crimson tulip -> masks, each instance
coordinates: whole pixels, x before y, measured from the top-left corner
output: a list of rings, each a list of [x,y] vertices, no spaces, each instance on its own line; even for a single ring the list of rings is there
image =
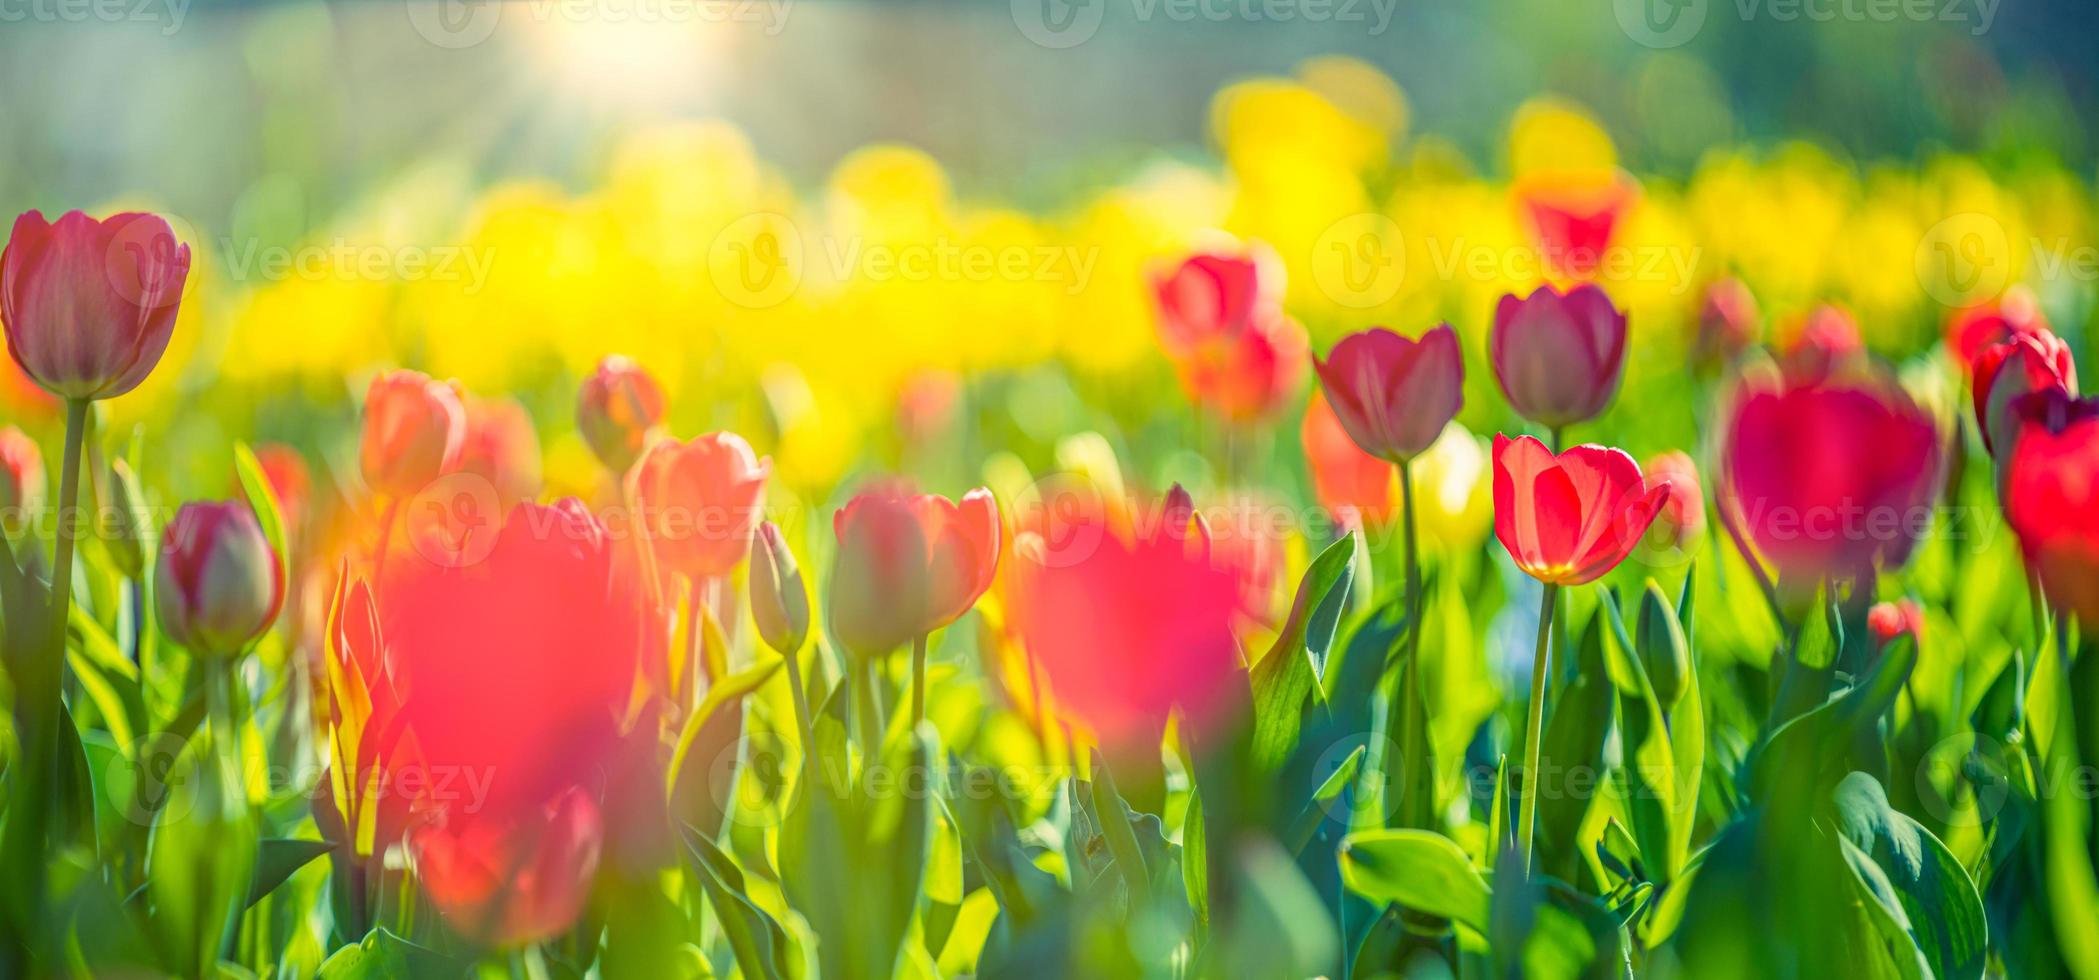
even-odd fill
[[[372,489],[400,498],[412,497],[437,477],[456,468],[465,439],[465,411],[457,383],[440,383],[416,371],[396,370],[382,373],[372,380],[366,396],[360,458],[363,476]]]
[[[1171,357],[1187,356],[1217,338],[1237,335],[1280,305],[1280,288],[1274,268],[1266,270],[1256,257],[1203,252],[1186,258],[1171,274],[1155,279],[1153,286],[1162,342]]]
[[[2019,537],[2026,560],[2053,604],[2074,614],[2087,631],[2099,624],[2099,398],[2075,399],[2059,388],[2027,395],[2017,407],[2023,421],[2009,452],[2002,494],[2007,521]]]
[[[529,413],[517,400],[505,398],[492,400],[470,399],[465,404],[465,429],[457,469],[478,475],[489,483],[498,502],[505,507],[537,497],[542,485],[542,461],[538,438]]]
[[[1713,282],[1706,290],[1698,316],[1698,331],[1694,345],[1694,361],[1703,365],[1731,362],[1758,341],[1761,333],[1760,311],[1754,296],[1740,279],[1725,278]]]
[[[742,437],[728,431],[702,435],[685,442],[667,438],[657,441],[645,452],[634,473],[635,494],[657,561],[692,580],[728,575],[749,551],[753,531],[763,511],[764,486],[770,472],[770,459],[759,457]]]
[[[19,216],[0,260],[0,311],[11,356],[21,369],[45,389],[68,400],[107,399],[132,391],[154,369],[169,344],[191,261],[190,247],[178,241],[168,223],[156,215],[126,212],[98,221],[76,210],[51,223],[34,209]]]
[[[166,529],[156,576],[156,602],[160,620],[171,640],[196,654],[219,657],[237,654],[269,628],[284,601],[285,573],[247,503],[238,501],[184,503]]]
[[[1200,254],[1187,259],[1174,273],[1155,282],[1155,295],[1160,321],[1161,342],[1189,398],[1233,422],[1252,422],[1276,412],[1296,389],[1305,369],[1309,351],[1303,329],[1282,311],[1280,265],[1268,260],[1217,254]]]
[[[1595,580],[1623,561],[1644,536],[1669,497],[1668,483],[1647,483],[1635,461],[1623,451],[1592,444],[1573,447],[1556,455],[1535,437],[1497,435],[1493,446],[1495,534],[1521,570],[1549,585],[1579,585]]]
[[[1501,298],[1488,344],[1497,379],[1510,404],[1520,415],[1554,430],[1594,418],[1607,406],[1619,387],[1626,349],[1627,320],[1600,288],[1587,283],[1564,293],[1547,284],[1521,299],[1512,294]]]
[[[1792,338],[1782,360],[1782,366],[1787,376],[1801,383],[1824,381],[1859,364],[1867,353],[1855,319],[1845,308],[1832,304],[1824,304],[1815,308],[1795,327]]]
[[[576,416],[579,431],[596,456],[615,473],[623,474],[638,460],[660,424],[665,411],[665,398],[659,384],[633,360],[622,355],[607,355],[579,388]]]
[[[1016,626],[1026,650],[1041,666],[1057,702],[1088,727],[1112,757],[1158,752],[1157,735],[1170,713],[1178,709],[1188,730],[1199,736],[1216,730],[1244,706],[1234,622],[1246,614],[1239,577],[1230,566],[1212,560],[1205,542],[1159,525],[1136,535],[1123,534],[1100,514],[1078,517],[1066,531],[1086,547],[1051,549],[1031,531],[1015,544]],[[1199,521],[1193,533],[1204,535]]]
[[[1547,270],[1557,279],[1588,279],[1596,274],[1623,215],[1637,196],[1637,185],[1623,175],[1599,187],[1531,187],[1519,192],[1529,227],[1542,252]]]
[[[1323,395],[1315,390],[1307,407],[1300,433],[1314,493],[1320,504],[1342,524],[1359,529],[1382,525],[1391,516],[1395,503],[1395,471],[1391,464],[1367,453],[1350,436]]]
[[[1427,450],[1462,406],[1463,365],[1455,334],[1448,324],[1441,324],[1414,340],[1381,328],[1349,335],[1336,344],[1325,361],[1315,361],[1323,391],[1342,427],[1364,452],[1398,465]]]
[[[1944,459],[1943,440],[1932,418],[1892,381],[1870,375],[1849,382],[1753,381],[1738,392],[1725,431],[1722,453],[1725,505],[1738,516],[1756,550],[1786,574],[1807,581],[1854,578],[1879,564],[1900,565],[1928,523]]]
[[[2033,292],[2023,286],[2014,286],[1997,299],[1962,309],[1949,315],[1946,326],[1946,344],[1962,368],[1972,371],[1978,357],[1992,346],[2026,334],[2049,332],[2049,324]]]
[[[2009,409],[2015,401],[2034,391],[2058,387],[2073,395],[2077,392],[2075,364],[2069,349],[2062,340],[2044,329],[2013,334],[2009,339],[1986,348],[1973,359],[1972,392],[1976,422],[1986,449],[1994,456],[2008,435],[2015,435],[2020,422]]]
[[[46,489],[45,471],[39,446],[16,426],[0,427],[0,524],[11,530],[27,523],[34,513],[43,507]]]
[[[844,648],[864,656],[879,656],[956,620],[969,610],[995,580],[1002,532],[997,506],[988,488],[973,489],[956,502],[937,495],[915,495],[896,485],[876,486],[852,498],[833,518],[838,544],[831,584],[831,626]]]
[[[1702,485],[1696,465],[1689,455],[1681,451],[1668,451],[1649,458],[1641,468],[1650,480],[1665,484],[1668,488],[1664,504],[1646,539],[1660,550],[1684,550],[1692,547],[1704,532],[1706,519]]]

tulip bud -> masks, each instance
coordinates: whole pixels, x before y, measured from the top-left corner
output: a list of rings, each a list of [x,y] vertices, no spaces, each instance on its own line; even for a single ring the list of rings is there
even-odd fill
[[[769,647],[787,656],[796,656],[804,643],[809,625],[808,595],[796,561],[776,524],[766,520],[759,525],[751,555],[750,594],[754,621],[760,635]]]
[[[1898,637],[1906,633],[1916,640],[1921,640],[1924,624],[1924,613],[1922,607],[1913,599],[1906,598],[1893,602],[1879,602],[1869,609],[1867,619],[1868,631],[1873,641],[1872,648],[1877,651]]]
[[[1625,357],[1627,320],[1600,288],[1584,284],[1563,294],[1546,285],[1524,298],[1506,294],[1497,307],[1489,345],[1496,376],[1511,406],[1523,417],[1555,429],[1592,419],[1603,411],[1618,390]]]
[[[388,371],[374,378],[367,392],[360,461],[365,480],[373,489],[401,498],[412,497],[440,475],[456,467],[464,443],[465,413],[456,383],[440,383],[417,371]]]
[[[111,557],[128,578],[138,580],[143,570],[147,519],[143,495],[137,478],[126,461],[120,457],[109,461],[101,516],[100,537]]]
[[[1694,349],[1694,360],[1702,366],[1730,362],[1758,341],[1761,330],[1758,305],[1753,295],[1739,279],[1728,278],[1715,281],[1706,292],[1698,319],[1698,332]]]
[[[1705,528],[1705,509],[1701,483],[1695,463],[1683,451],[1668,451],[1649,458],[1642,467],[1651,482],[1668,482],[1670,489],[1662,510],[1649,532],[1645,542],[1653,552],[1681,551],[1693,547]]]
[[[1986,450],[1995,456],[2014,435],[2022,422],[2009,406],[2034,391],[2057,387],[2074,396],[2077,390],[2075,366],[2070,350],[2062,340],[2045,330],[2033,333],[2022,333],[1986,349],[1975,358],[1972,378],[1973,400],[1976,422]]]
[[[1673,708],[1688,687],[1687,681],[1691,671],[1687,641],[1673,606],[1666,598],[1656,582],[1648,580],[1642,599],[1638,622],[1638,653],[1656,696],[1664,709]]]
[[[660,424],[666,406],[663,393],[653,378],[631,359],[620,355],[610,355],[601,360],[593,374],[585,380],[578,393],[577,424],[584,439],[601,462],[616,473],[625,473],[640,457],[653,430]]]
[[[0,526],[11,532],[29,524],[35,512],[43,506],[46,491],[44,467],[38,445],[17,427],[9,426],[0,430]]]
[[[184,503],[166,530],[156,576],[157,607],[163,627],[172,640],[199,655],[225,656],[236,654],[268,628],[282,604],[285,578],[276,556],[247,505],[237,501]]]
[[[156,367],[171,337],[191,259],[189,246],[179,243],[166,220],[150,214],[120,213],[100,222],[78,211],[65,213],[54,225],[34,209],[19,216],[0,260],[0,309],[10,354],[23,371],[49,392],[68,399],[101,399],[119,396],[135,388]]]
[[[1846,309],[1832,304],[1822,304],[1809,313],[1794,330],[1782,362],[1784,374],[1796,383],[1812,383],[1827,380],[1840,374],[1864,357],[1865,347],[1855,319]]]

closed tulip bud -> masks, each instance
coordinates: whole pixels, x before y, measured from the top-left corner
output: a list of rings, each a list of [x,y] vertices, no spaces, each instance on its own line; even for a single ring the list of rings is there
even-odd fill
[[[1727,278],[1712,283],[1706,291],[1700,310],[1694,352],[1694,360],[1702,366],[1730,362],[1758,341],[1761,333],[1760,312],[1754,296],[1739,279]]]
[[[665,398],[656,381],[634,361],[618,354],[605,357],[578,390],[577,423],[581,435],[602,463],[616,473],[625,473],[639,459],[652,434],[660,424],[665,410]]]
[[[1664,709],[1674,708],[1687,688],[1691,668],[1687,641],[1673,605],[1668,601],[1657,583],[1649,579],[1642,598],[1638,621],[1637,648],[1642,664],[1659,702]]]
[[[1867,620],[1867,626],[1873,642],[1873,649],[1877,651],[1903,634],[1908,634],[1915,640],[1921,641],[1924,624],[1924,613],[1922,607],[1913,599],[1904,598],[1893,602],[1880,602],[1869,608]]]
[[[750,594],[754,622],[760,635],[769,647],[787,656],[793,656],[799,652],[806,638],[809,625],[808,594],[795,558],[776,525],[768,521],[759,524],[751,557]]]
[[[1550,286],[1542,286],[1527,297],[1504,296],[1497,308],[1489,345],[1496,376],[1507,399],[1520,415],[1547,427],[1557,429],[1594,418],[1604,410],[1619,387],[1625,356],[1627,320],[1599,287],[1583,284],[1563,294]]]
[[[1961,367],[1972,372],[1980,355],[1990,347],[2023,335],[2050,332],[2050,325],[2033,291],[2022,285],[2009,288],[1997,299],[1956,311],[1948,316],[1946,326],[1946,345]]]
[[[1782,361],[1782,370],[1789,379],[1801,384],[1816,383],[1836,377],[1854,367],[1865,357],[1866,351],[1856,320],[1848,310],[1833,304],[1823,304],[1811,311],[1794,329]]]
[[[267,630],[283,602],[284,571],[247,504],[237,501],[185,503],[165,531],[156,579],[157,607],[164,629],[175,642],[200,655],[225,656],[236,654]]]
[[[117,457],[109,462],[100,525],[101,536],[111,557],[128,578],[137,580],[143,571],[147,519],[142,491],[137,478],[125,460]]]
[[[2007,441],[2016,435],[2020,422],[2010,405],[2029,393],[2047,388],[2060,388],[2073,396],[2077,390],[2075,365],[2067,345],[2052,333],[2042,330],[2015,334],[2011,339],[1988,347],[1975,358],[1972,380],[1974,414],[1986,450],[1996,457]]]
[[[150,214],[122,213],[99,221],[77,211],[65,213],[54,225],[34,209],[19,216],[0,260],[0,309],[10,354],[23,371],[49,392],[68,399],[106,399],[133,390],[156,367],[170,340],[191,261],[190,247],[179,242],[165,219]]]
[[[667,438],[652,444],[633,475],[635,495],[646,519],[645,528],[657,558],[666,566],[692,579],[727,575],[744,558],[751,545],[752,532],[763,512],[764,485],[770,474],[770,459],[757,456],[747,441],[734,433],[716,432],[684,442]]]
[[[36,512],[42,508],[45,498],[45,472],[39,446],[17,427],[9,426],[0,430],[0,525],[11,531],[27,526]]]
[[[1422,453],[1434,442],[1462,405],[1463,365],[1454,331],[1443,323],[1414,340],[1380,328],[1353,334],[1338,342],[1324,362],[1314,362],[1327,400],[1341,426],[1364,452],[1396,464]]]
[[[438,383],[420,372],[397,370],[383,373],[373,379],[366,397],[360,459],[364,480],[375,490],[401,498],[411,497],[458,463],[465,437],[465,411],[456,383]]]

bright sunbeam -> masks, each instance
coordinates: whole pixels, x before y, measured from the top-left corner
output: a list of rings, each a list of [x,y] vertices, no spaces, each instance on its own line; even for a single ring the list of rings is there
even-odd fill
[[[699,21],[612,15],[608,10],[592,16],[554,16],[534,21],[533,42],[541,60],[565,90],[595,104],[660,105],[688,99],[705,78],[705,66],[724,50],[728,32],[719,25]]]

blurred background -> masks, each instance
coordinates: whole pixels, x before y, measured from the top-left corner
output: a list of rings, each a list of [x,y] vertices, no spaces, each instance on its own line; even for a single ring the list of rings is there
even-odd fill
[[[1613,237],[1636,261],[1602,283],[1632,314],[1637,338],[1624,396],[1600,428],[1639,453],[1699,442],[1679,389],[1702,294],[1715,278],[1740,276],[1778,339],[1823,301],[1843,304],[1874,349],[1899,360],[1930,348],[1959,309],[2028,296],[2081,351],[2099,268],[2091,231],[2099,6],[1989,0],[1532,0],[1473,5],[1407,0],[1040,0],[862,3],[791,0],[520,0],[516,2],[213,3],[206,0],[0,0],[0,210],[142,207],[169,214],[200,255],[171,358],[140,393],[105,406],[113,425],[143,424],[196,493],[221,489],[232,432],[292,444],[339,464],[365,377],[398,363],[521,400],[539,426],[550,492],[597,478],[570,420],[575,381],[604,353],[630,353],[665,380],[678,433],[732,426],[773,455],[787,489],[820,500],[865,468],[911,469],[933,484],[976,482],[988,446],[1039,472],[1069,433],[1100,430],[1154,482],[1228,480],[1202,458],[1294,461],[1307,375],[1274,418],[1225,425],[1172,396],[1174,372],[1158,349],[1150,283],[1163,264],[1217,242],[1263,242],[1287,273],[1287,304],[1318,352],[1343,332],[1382,322],[1411,333],[1448,319],[1465,339],[1472,383],[1463,420],[1476,434],[1516,424],[1493,392],[1482,349],[1495,300],[1541,281],[1523,205],[1541,187],[1619,182],[1634,189]],[[48,433],[48,405],[14,385],[0,408]]]

